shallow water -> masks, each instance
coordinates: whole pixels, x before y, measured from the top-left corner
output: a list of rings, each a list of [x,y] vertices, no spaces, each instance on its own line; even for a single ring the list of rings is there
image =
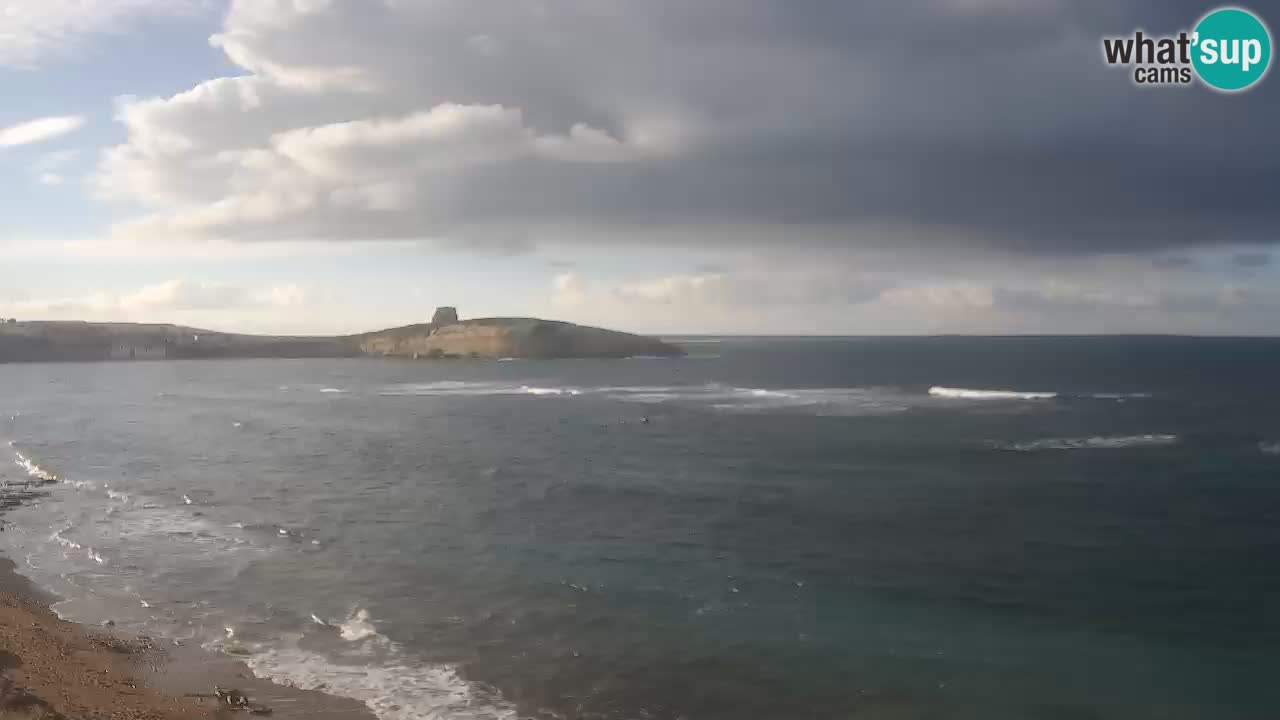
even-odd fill
[[[816,718],[1267,718],[1280,703],[1273,676],[1280,667],[1280,571],[1275,561],[1280,539],[1280,343],[1264,339],[746,339],[690,344],[690,359],[534,362],[240,361],[0,366],[0,441],[11,442],[0,475],[12,481],[45,472],[62,480],[40,503],[9,512],[0,546],[26,574],[64,596],[59,612],[243,654],[256,673],[361,699],[383,717]]]

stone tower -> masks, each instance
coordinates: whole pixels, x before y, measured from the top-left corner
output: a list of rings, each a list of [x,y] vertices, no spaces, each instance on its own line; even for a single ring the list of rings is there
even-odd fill
[[[455,307],[447,306],[441,306],[436,309],[432,319],[432,324],[438,326],[453,324],[459,322],[457,311]]]

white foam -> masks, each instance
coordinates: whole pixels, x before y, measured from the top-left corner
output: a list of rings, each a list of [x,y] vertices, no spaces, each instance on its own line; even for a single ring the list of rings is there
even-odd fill
[[[128,544],[141,543],[149,545],[157,541],[166,542],[181,541],[181,546],[169,546],[173,552],[189,553],[194,552],[207,556],[230,551],[254,554],[268,553],[270,549],[250,543],[230,532],[222,525],[191,514],[184,508],[148,507],[137,509],[127,509],[120,514],[113,527],[113,540]]]
[[[377,664],[346,664],[335,662],[318,653],[297,647],[298,637],[287,638],[282,646],[255,648],[245,660],[256,675],[299,688],[321,690],[361,701],[382,720],[444,720],[454,718],[473,720],[516,720],[516,708],[500,700],[482,697],[475,687],[462,679],[454,668],[442,665],[413,664],[403,659]]]
[[[1058,394],[1054,392],[1033,392],[1009,390],[995,390],[960,388],[933,386],[928,391],[930,396],[953,399],[992,400],[1039,400],[1056,398]]]
[[[724,412],[760,413],[765,412],[802,412],[818,415],[850,416],[895,413],[908,409],[908,398],[902,392],[887,388],[761,388],[728,386],[716,383],[692,386],[619,386],[600,388],[593,391],[621,401],[652,404],[674,402],[696,407],[701,406]]]
[[[23,468],[30,477],[46,482],[53,482],[58,479],[55,475],[45,470],[21,453],[15,451],[15,464]]]
[[[547,386],[497,382],[440,381],[431,383],[398,385],[385,388],[377,393],[383,396],[473,396],[506,395],[564,396],[582,395],[582,389],[571,387]]]
[[[347,392],[345,389],[328,387],[329,388],[322,388],[319,392],[327,394],[342,394]]]
[[[1274,455],[1280,455],[1280,441],[1268,443],[1266,442],[1259,443],[1259,449],[1264,453]]]
[[[78,550],[82,549],[82,545],[76,542],[63,537],[62,533],[73,528],[69,526],[54,532],[50,537],[51,540],[56,542],[65,549],[72,550]]]
[[[546,387],[534,387],[525,385],[520,387],[524,393],[532,395],[580,395],[582,391],[575,388]]]
[[[907,409],[909,398],[898,390],[883,388],[771,388],[737,387],[716,383],[697,385],[611,386],[579,387],[532,383],[441,381],[432,383],[395,385],[381,389],[378,394],[384,396],[480,396],[529,395],[552,398],[569,398],[581,396],[602,397],[623,402],[653,404],[676,403],[722,411],[758,412],[800,410],[822,415],[855,415],[899,412]]]
[[[1025,452],[1063,450],[1081,450],[1116,449],[1171,446],[1177,443],[1179,439],[1177,435],[1169,434],[1145,434],[1129,436],[1099,436],[1080,438],[1050,438],[998,446],[1000,449]]]
[[[739,389],[735,388],[736,391],[745,393],[754,397],[769,398],[793,398],[797,396],[790,393],[774,390],[746,388],[747,389]]]
[[[383,642],[388,642],[385,636],[381,635],[370,620],[368,612],[362,608],[357,608],[348,617],[346,621],[337,625],[340,637],[349,642],[357,642],[371,639]]]

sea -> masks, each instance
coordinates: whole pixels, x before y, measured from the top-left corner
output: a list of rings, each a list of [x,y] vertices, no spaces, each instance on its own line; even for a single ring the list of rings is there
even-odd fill
[[[467,718],[989,720],[1267,720],[1280,711],[1280,339],[1158,337],[680,338],[688,357],[536,361],[250,360],[0,365],[0,479],[11,484],[48,479],[44,494],[6,512],[0,547],[22,573],[57,594],[60,615],[238,655],[261,677],[359,699],[384,720]]]

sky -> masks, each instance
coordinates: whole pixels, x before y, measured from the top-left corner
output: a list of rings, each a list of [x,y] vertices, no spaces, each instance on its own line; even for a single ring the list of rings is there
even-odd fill
[[[418,0],[0,0],[0,317],[169,322],[221,330],[301,334],[352,332],[426,321],[436,305],[456,305],[463,317],[533,315],[653,334],[934,334],[1113,333],[1280,334],[1280,142],[1280,92],[1273,72],[1245,93],[1220,93],[1201,85],[1145,88],[1102,60],[1102,37],[1185,31],[1216,4],[1176,0]],[[1280,17],[1280,1],[1245,5],[1273,23]]]

